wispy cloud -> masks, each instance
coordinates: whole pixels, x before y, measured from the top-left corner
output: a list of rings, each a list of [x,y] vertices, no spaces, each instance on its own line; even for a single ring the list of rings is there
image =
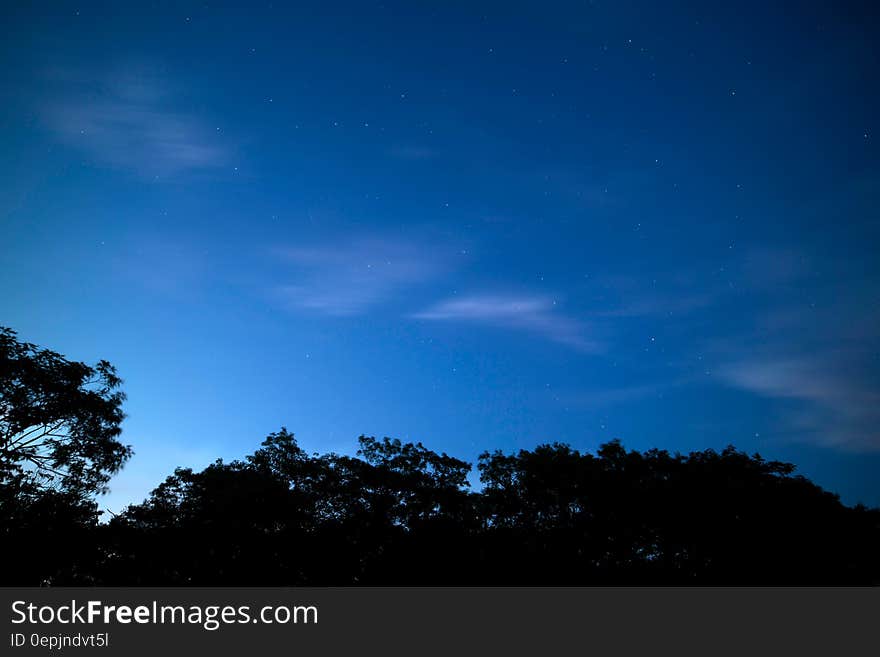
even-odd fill
[[[286,263],[294,268],[293,282],[274,287],[274,297],[287,308],[339,317],[361,315],[378,305],[398,299],[413,287],[432,281],[451,272],[453,250],[425,242],[370,236],[339,243],[287,247],[275,250]],[[562,313],[550,296],[490,294],[463,296],[441,301],[420,312],[408,315],[411,319],[474,323],[506,329],[525,331],[585,352],[601,351],[599,343],[590,337],[585,324]]]
[[[774,401],[774,410],[782,425],[798,440],[835,448],[856,451],[880,451],[880,389],[875,372],[879,318],[875,305],[864,302],[864,293],[872,285],[858,267],[791,245],[785,248],[755,245],[746,250],[737,271],[750,295],[750,312],[741,314],[741,328],[736,335],[718,336],[707,349],[718,364],[714,369],[724,383]],[[739,307],[731,306],[731,316]]]
[[[175,96],[161,80],[147,73],[130,72],[124,75],[88,77],[69,73],[55,76],[52,80],[60,89],[59,95],[45,104],[43,114],[48,126],[65,142],[90,154],[95,160],[105,164],[134,170],[144,175],[169,175],[190,170],[201,170],[221,166],[228,156],[218,142],[216,131],[202,124],[197,117],[178,108]]]
[[[665,380],[656,379],[646,383],[634,383],[630,385],[618,386],[611,385],[577,390],[561,393],[559,398],[566,404],[583,408],[606,409],[614,406],[630,404],[652,399],[662,399],[665,395],[694,382],[694,377],[688,376],[676,376]]]
[[[836,359],[820,354],[784,358],[748,358],[733,362],[721,368],[719,374],[727,383],[771,399],[788,400],[794,404],[783,412],[784,418],[799,436],[820,444],[859,451],[880,450],[880,390],[852,371],[851,359]]]
[[[342,243],[289,247],[278,250],[282,258],[295,268],[294,282],[276,287],[275,294],[286,306],[328,315],[347,316],[362,314],[375,305],[386,302],[410,286],[425,282],[447,269],[448,261],[444,250],[439,247],[429,248],[423,244],[400,240],[366,237]]]
[[[413,316],[418,319],[437,321],[466,322],[516,330],[526,331],[585,352],[596,352],[601,350],[600,344],[589,337],[586,325],[559,312],[556,302],[552,298],[540,296],[487,295],[476,295],[447,299]]]

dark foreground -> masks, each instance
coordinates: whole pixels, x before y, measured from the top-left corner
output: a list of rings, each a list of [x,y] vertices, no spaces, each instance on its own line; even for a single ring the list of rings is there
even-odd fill
[[[143,502],[101,524],[96,499],[133,450],[120,442],[123,396],[115,369],[104,360],[92,367],[18,340],[14,330],[0,329],[0,585],[585,585],[608,584],[698,584],[819,585],[880,583],[880,510],[844,506],[835,495],[794,474],[794,466],[729,449],[681,454],[627,451],[617,441],[603,444],[594,456],[557,443],[514,454],[483,453],[477,465],[482,486],[476,493],[469,484],[470,464],[415,444],[361,437],[358,456],[306,454],[286,429],[271,435],[244,461],[217,462],[200,472],[179,468]]]
[[[244,461],[214,464],[199,473],[179,468],[146,501],[99,525],[94,504],[60,495],[14,496],[3,500],[7,556],[4,562],[3,584],[205,585],[586,584],[865,584],[878,583],[880,511],[846,507],[836,497],[793,473],[793,466],[730,450],[673,455],[663,451],[633,452],[614,442],[603,445],[596,455],[582,454],[563,445],[547,445],[515,454],[483,454],[478,465],[484,489],[476,494],[467,487],[469,464],[415,445],[362,437],[360,457],[305,454],[291,435],[282,429]]]

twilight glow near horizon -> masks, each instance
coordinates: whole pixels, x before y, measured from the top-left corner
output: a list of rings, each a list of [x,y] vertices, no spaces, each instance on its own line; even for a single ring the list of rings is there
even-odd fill
[[[473,461],[484,449],[512,451],[558,440],[585,451],[618,437],[627,448],[684,451],[727,446],[798,464],[798,471],[849,502],[880,503],[880,348],[878,11],[860,3],[735,3],[726,8],[688,3],[251,3],[245,8],[213,3],[60,3],[5,5],[0,12],[0,139],[0,322],[27,340],[89,363],[104,358],[117,366],[127,397],[123,438],[136,452],[99,504],[114,511],[142,499],[175,468],[244,457],[270,432],[287,425],[308,451],[354,452],[359,434],[396,437]]]

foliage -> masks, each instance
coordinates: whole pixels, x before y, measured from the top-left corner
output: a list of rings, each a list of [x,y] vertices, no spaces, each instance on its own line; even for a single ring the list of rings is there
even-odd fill
[[[131,454],[131,449],[117,441],[121,431],[123,393],[119,389],[121,382],[112,365],[103,360],[92,366],[67,360],[58,353],[18,341],[14,331],[0,327],[0,478],[26,478],[37,487],[85,493],[103,492],[111,475],[120,469]]]
[[[284,428],[244,461],[216,462],[201,472],[177,470],[143,504],[132,506],[106,528],[111,542],[101,578],[111,583],[340,585],[345,584],[798,584],[863,583],[876,582],[880,511],[842,506],[838,498],[794,473],[794,466],[727,448],[680,454],[628,451],[617,441],[604,444],[592,455],[556,443],[514,453],[483,453],[478,464],[483,490],[476,494],[467,487],[468,464],[418,445],[361,436],[359,457],[306,454]]]
[[[470,489],[471,464],[412,443],[361,436],[357,455],[307,454],[286,427],[269,435],[252,455],[227,463],[219,460],[200,471],[179,467],[144,500],[102,525],[93,498],[131,454],[118,440],[122,397],[114,368],[103,361],[93,368],[16,340],[13,331],[0,330],[0,537],[6,556],[0,567],[1,584],[208,585],[370,585],[781,584],[880,584],[880,510],[849,506],[795,472],[794,466],[729,448],[680,454],[661,450],[633,451],[614,440],[587,454],[557,442],[514,453],[485,452],[476,463],[482,490]]]

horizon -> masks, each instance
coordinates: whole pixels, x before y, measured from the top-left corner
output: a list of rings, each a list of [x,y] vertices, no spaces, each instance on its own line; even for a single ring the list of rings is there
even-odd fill
[[[136,452],[98,503],[114,512],[142,500],[178,466],[197,468],[250,455],[268,434],[286,425],[307,452],[354,454],[358,435],[398,438],[474,463],[482,451],[512,452],[558,441],[586,453],[616,438],[628,449],[687,452],[728,446],[797,465],[797,471],[850,504],[880,505],[880,270],[876,256],[880,154],[877,147],[877,11],[858,3],[798,5],[796,13],[763,3],[709,9],[685,2],[670,8],[634,4],[452,5],[429,9],[403,3],[233,7],[186,3],[151,8],[62,2],[50,8],[4,6],[2,139],[0,321],[23,340],[91,364],[104,358],[118,368],[127,397],[122,440]]]

